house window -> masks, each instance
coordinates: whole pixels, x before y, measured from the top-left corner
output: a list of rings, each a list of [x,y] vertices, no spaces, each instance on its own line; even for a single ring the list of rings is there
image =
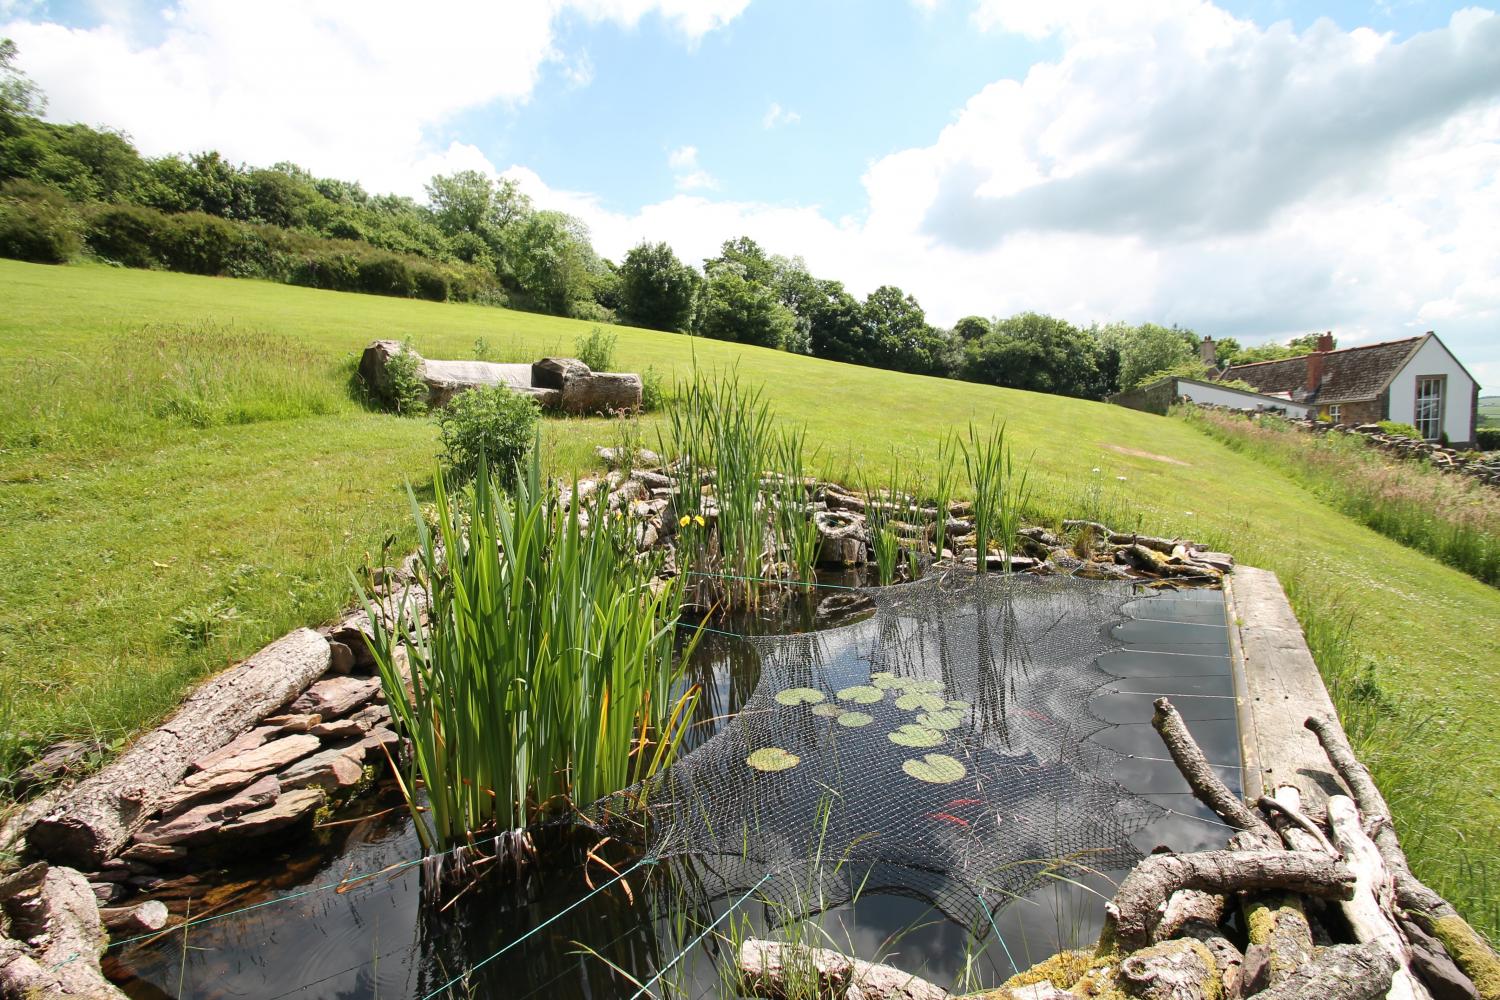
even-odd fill
[[[1438,440],[1442,432],[1443,390],[1444,376],[1417,378],[1414,417],[1414,426],[1425,440]]]
[[[1339,404],[1333,404],[1328,407],[1328,417],[1330,421],[1336,424],[1341,422],[1341,408]]]

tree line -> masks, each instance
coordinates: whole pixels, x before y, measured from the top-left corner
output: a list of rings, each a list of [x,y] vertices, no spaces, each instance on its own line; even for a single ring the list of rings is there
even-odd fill
[[[514,182],[469,170],[436,176],[426,185],[426,203],[397,195],[370,195],[359,183],[317,176],[288,161],[262,168],[233,164],[215,151],[144,158],[125,134],[111,129],[44,121],[44,95],[14,67],[15,45],[0,39],[0,255],[58,263],[83,253],[122,265],[254,277],[342,290],[491,303],[602,322],[625,321],[639,326],[785,350],[855,364],[1098,400],[1166,374],[1203,375],[1196,332],[1174,326],[1113,324],[1083,327],[1034,311],[1003,318],[965,317],[948,329],[932,325],[915,297],[892,284],[879,287],[860,300],[837,280],[815,277],[802,259],[769,253],[748,236],[729,240],[700,269],[685,264],[667,243],[641,243],[616,264],[594,251],[587,226],[574,216],[537,208]],[[1229,338],[1218,343],[1219,361],[1261,360],[1300,352],[1303,342],[1244,349]]]

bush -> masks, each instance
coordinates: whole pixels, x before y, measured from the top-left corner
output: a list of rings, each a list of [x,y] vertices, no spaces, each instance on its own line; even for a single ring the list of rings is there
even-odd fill
[[[134,206],[106,205],[89,212],[86,228],[86,239],[91,250],[99,256],[127,267],[150,268],[163,265],[158,250],[158,233],[165,218],[159,211]]]
[[[654,412],[662,409],[667,404],[667,393],[663,375],[649,365],[642,374],[642,410],[646,412]]]
[[[1500,450],[1500,427],[1482,427],[1475,430],[1478,451],[1493,451]]]
[[[605,331],[599,327],[594,327],[588,334],[578,337],[575,341],[575,351],[577,358],[594,371],[608,372],[613,370],[615,349],[618,339],[617,335]]]
[[[159,231],[160,256],[165,266],[171,270],[203,275],[217,275],[225,273],[236,260],[241,242],[238,228],[235,224],[214,216],[194,212],[168,217]]]
[[[1416,428],[1409,424],[1387,420],[1377,422],[1382,433],[1421,440],[1421,435]]]
[[[483,455],[489,468],[508,487],[513,486],[519,469],[526,459],[533,444],[540,411],[534,400],[501,386],[476,388],[459,394],[438,417],[444,461],[457,481],[464,481],[475,478]]]
[[[422,363],[411,342],[403,342],[401,352],[388,360],[385,369],[386,383],[385,400],[400,415],[414,415],[426,412],[427,387],[422,377]]]
[[[0,191],[0,256],[41,263],[65,263],[82,248],[81,223],[63,193],[54,187],[27,181],[10,181]]]

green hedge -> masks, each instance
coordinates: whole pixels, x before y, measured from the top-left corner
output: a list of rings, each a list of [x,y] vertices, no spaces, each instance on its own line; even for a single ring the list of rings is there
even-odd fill
[[[81,247],[80,221],[62,192],[55,187],[22,180],[8,182],[0,188],[0,256],[41,263],[63,263],[77,253]]]
[[[1493,451],[1500,450],[1500,427],[1481,427],[1476,429],[1476,441],[1478,449],[1482,451]]]
[[[268,225],[237,222],[197,212],[169,213],[138,206],[108,204],[91,206],[86,213],[83,238],[96,255],[128,267],[164,269],[198,274],[252,277],[324,289],[443,301],[500,301],[504,298],[497,282],[480,267],[464,264],[447,265],[381,250],[357,241],[330,240]]]

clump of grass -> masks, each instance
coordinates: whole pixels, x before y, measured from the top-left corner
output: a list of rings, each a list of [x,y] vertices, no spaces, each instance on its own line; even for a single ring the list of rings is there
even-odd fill
[[[594,326],[588,334],[579,336],[575,341],[575,353],[578,359],[594,371],[603,372],[612,371],[614,367],[616,346],[618,341],[618,335],[605,331],[602,327]]]
[[[697,558],[705,572],[713,572],[720,581],[718,595],[726,606],[757,606],[759,599],[771,519],[761,497],[761,477],[772,461],[776,440],[772,413],[760,390],[742,390],[736,375],[715,379],[697,373],[692,381],[678,386],[668,410],[661,447],[674,480],[675,513],[680,518],[708,520],[702,483],[706,475],[711,482],[715,528],[712,536],[717,552],[702,544],[688,554]],[[707,532],[699,536],[702,543],[710,540]]]
[[[1327,505],[1404,545],[1427,554],[1486,583],[1500,586],[1500,504],[1496,504],[1493,489],[1461,476],[1446,474],[1420,463],[1388,458],[1365,444],[1362,438],[1340,435],[1310,435],[1269,417],[1254,421],[1237,416],[1185,406],[1178,413],[1188,423],[1231,448],[1255,458],[1304,484]]]
[[[513,484],[525,463],[536,434],[541,411],[534,399],[500,385],[478,387],[459,394],[437,417],[443,451],[442,458],[449,475],[457,481],[465,481],[477,475],[482,462],[486,461],[505,485]]]
[[[916,548],[903,545],[898,525],[915,523],[919,515],[916,509],[916,502],[911,492],[905,487],[899,456],[892,454],[891,471],[887,487],[883,489],[866,482],[863,489],[866,509],[866,521],[876,566],[878,583],[883,586],[893,583],[900,567],[903,550],[908,554],[907,572],[912,580],[920,574],[920,553]]]
[[[940,558],[948,542],[947,528],[957,475],[960,455],[959,441],[956,435],[950,431],[945,433],[939,438],[936,450],[937,469],[932,481],[932,495],[937,512],[932,533],[936,556]]]
[[[385,368],[386,385],[385,390],[386,400],[396,413],[403,416],[420,415],[427,411],[428,390],[422,376],[422,363],[412,342],[404,341],[400,352],[388,359]]]
[[[609,511],[602,495],[586,508],[575,490],[569,503],[543,482],[535,450],[527,473],[507,496],[482,463],[473,485],[456,497],[437,479],[434,499],[439,538],[428,532],[413,494],[422,572],[432,607],[424,625],[404,603],[389,628],[365,599],[375,622],[373,650],[392,714],[414,745],[404,784],[417,830],[426,850],[473,841],[483,832],[507,836],[641,782],[666,764],[676,751],[697,696],[696,687],[674,698],[684,671],[676,644],[681,585],[651,586],[654,566],[637,560],[631,528]],[[409,672],[402,668],[397,646],[408,635]],[[417,804],[418,783],[426,795],[425,808]]]
[[[655,412],[664,408],[668,401],[668,397],[663,374],[650,365],[641,373],[642,383],[642,400],[641,407],[644,412]]]
[[[1018,466],[1008,445],[1004,425],[992,426],[988,432],[981,432],[971,423],[965,440],[959,441],[964,465],[973,497],[973,512],[975,527],[976,569],[982,573],[986,571],[987,556],[993,547],[1007,556],[1014,552],[1023,509],[1029,499],[1028,468],[1024,463]]]
[[[796,579],[810,582],[815,572],[820,539],[808,502],[808,488],[804,456],[806,430],[798,428],[783,430],[776,440],[775,453],[777,474],[775,488],[776,531],[779,544]]]

